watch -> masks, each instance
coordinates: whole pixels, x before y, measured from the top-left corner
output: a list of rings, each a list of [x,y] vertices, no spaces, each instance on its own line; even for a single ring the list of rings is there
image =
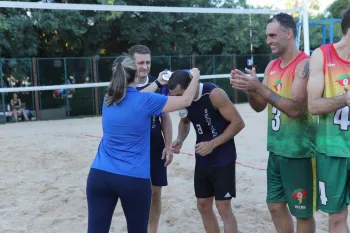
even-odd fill
[[[162,88],[162,87],[161,83],[157,80],[153,81],[156,83],[159,89]]]

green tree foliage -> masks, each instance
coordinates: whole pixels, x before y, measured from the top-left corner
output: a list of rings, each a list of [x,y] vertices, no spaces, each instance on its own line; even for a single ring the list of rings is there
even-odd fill
[[[330,17],[337,18],[341,18],[341,15],[342,11],[348,7],[350,7],[350,0],[335,0],[327,9],[327,10],[330,14]]]
[[[99,55],[104,56],[114,56],[126,51],[129,46],[138,43],[146,44],[151,48],[153,55],[182,55],[203,54],[207,55],[218,54],[250,54],[250,33],[249,22],[250,16],[252,21],[253,41],[253,54],[266,54],[271,52],[266,43],[265,28],[269,15],[229,14],[208,14],[174,13],[107,12],[95,11],[40,10],[34,9],[18,9],[0,8],[0,56],[8,58],[29,57],[54,57],[87,56]],[[57,0],[54,2],[61,3],[118,4],[153,6],[219,7],[236,8],[249,8],[244,0],[158,0],[76,0]],[[319,46],[321,34],[317,29],[312,29],[317,36],[311,36],[311,46]],[[334,3],[329,9],[333,17],[340,17],[334,12],[338,12],[338,4]],[[291,7],[298,4],[298,0],[288,0]],[[311,0],[313,8],[318,8],[318,0]],[[350,0],[338,0],[337,2],[344,4]]]

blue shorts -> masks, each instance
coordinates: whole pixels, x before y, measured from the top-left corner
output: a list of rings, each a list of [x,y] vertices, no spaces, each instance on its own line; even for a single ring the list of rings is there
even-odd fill
[[[164,166],[166,161],[166,159],[162,160],[162,152],[164,148],[156,147],[158,148],[153,148],[152,147],[150,156],[151,158],[150,164],[151,170],[151,181],[153,186],[166,186],[168,185],[167,176],[167,167]]]
[[[114,210],[119,198],[120,200],[127,223],[128,233],[147,233],[152,193],[151,183],[149,179],[136,178],[134,177],[119,175],[91,168],[88,177],[86,191],[88,206],[88,233],[107,233],[109,232]]]

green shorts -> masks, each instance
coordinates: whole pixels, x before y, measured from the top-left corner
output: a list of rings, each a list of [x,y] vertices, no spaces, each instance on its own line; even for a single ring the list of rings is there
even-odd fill
[[[350,158],[339,157],[327,156],[323,154],[317,154],[317,172],[319,189],[320,209],[322,211],[329,214],[337,213],[341,211],[349,205],[350,201],[350,181],[349,177],[350,173]]]
[[[299,159],[289,158],[275,155],[274,153],[270,152],[267,170],[267,203],[287,202],[290,211],[292,215],[298,218],[305,218],[312,217],[318,208],[317,190],[318,190],[316,178],[316,157],[311,158]]]

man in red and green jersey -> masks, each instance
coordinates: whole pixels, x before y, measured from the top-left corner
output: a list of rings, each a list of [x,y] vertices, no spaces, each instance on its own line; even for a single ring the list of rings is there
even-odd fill
[[[297,218],[297,233],[315,233],[314,213],[317,209],[317,192],[315,150],[316,130],[316,119],[308,112],[307,101],[307,86],[309,66],[309,56],[303,52],[299,51],[295,41],[296,29],[296,24],[291,16],[281,12],[269,20],[266,30],[267,42],[270,46],[273,53],[280,56],[269,63],[265,70],[265,75],[262,84],[257,78],[254,70],[245,69],[252,76],[249,77],[239,70],[232,71],[230,81],[233,87],[242,90],[247,93],[251,107],[258,112],[263,111],[268,104],[268,124],[267,149],[270,153],[268,161],[267,174],[267,203],[277,232],[294,232],[292,215]]]
[[[316,146],[317,154],[317,174],[319,186],[320,210],[329,214],[329,233],[350,233],[347,221],[348,211],[347,207],[350,202],[350,134],[349,130],[350,122],[349,114],[350,98],[350,92],[348,92],[350,77],[350,7],[344,13],[341,22],[341,26],[343,35],[341,40],[337,43],[324,45],[318,48],[313,52],[310,63],[310,79],[308,85],[308,93],[309,109],[312,114],[319,115],[319,121],[317,131],[317,142]]]

